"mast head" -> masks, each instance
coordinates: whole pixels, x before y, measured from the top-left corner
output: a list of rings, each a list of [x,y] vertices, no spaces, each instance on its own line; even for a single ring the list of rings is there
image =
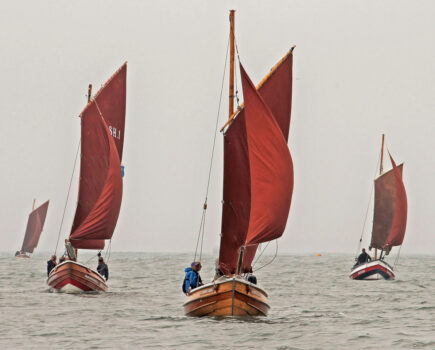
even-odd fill
[[[87,95],[88,99],[88,103],[92,102],[91,101],[92,88],[92,84],[89,84],[88,89],[88,97]]]

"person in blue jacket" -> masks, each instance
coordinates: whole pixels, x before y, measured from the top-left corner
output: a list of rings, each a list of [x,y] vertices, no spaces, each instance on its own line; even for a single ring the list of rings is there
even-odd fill
[[[193,262],[192,261],[191,267],[186,268],[185,271],[186,275],[183,284],[183,292],[188,295],[190,294],[190,291],[202,285],[202,281],[199,272],[201,269],[201,263],[197,261]]]

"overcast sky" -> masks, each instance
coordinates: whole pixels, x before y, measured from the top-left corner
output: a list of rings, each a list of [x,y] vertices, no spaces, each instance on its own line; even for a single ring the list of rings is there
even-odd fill
[[[80,133],[79,112],[84,108],[88,83],[94,83],[94,93],[124,61],[128,61],[126,130],[123,160],[126,172],[122,207],[111,248],[118,251],[156,251],[189,252],[194,250],[204,197],[228,35],[228,9],[236,9],[236,37],[242,62],[255,85],[294,44],[294,94],[289,146],[294,160],[295,188],[287,228],[279,243],[280,252],[355,252],[370,196],[382,133],[386,133],[386,144],[397,162],[405,161],[404,180],[408,195],[408,225],[402,253],[432,253],[434,245],[435,150],[435,88],[434,3],[430,1],[306,1],[179,1],[57,1],[3,1],[0,6],[0,97],[0,158],[3,169],[0,174],[0,250],[13,252],[20,248],[33,198],[40,204],[50,198],[50,207],[38,250],[52,250],[55,246]],[[222,185],[222,137],[219,133],[210,191],[205,244],[206,251],[217,251],[219,246]],[[76,202],[79,166],[77,166],[61,240],[67,236],[71,227]],[[220,126],[225,122],[227,107],[226,84]],[[370,213],[365,238],[367,244],[371,223]]]

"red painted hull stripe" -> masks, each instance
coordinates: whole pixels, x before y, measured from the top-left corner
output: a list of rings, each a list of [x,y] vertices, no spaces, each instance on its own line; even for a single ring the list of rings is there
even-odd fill
[[[92,289],[82,283],[71,278],[68,278],[64,280],[57,285],[56,284],[55,289],[60,289],[66,285],[69,284],[73,285],[80,289],[84,291],[91,291]]]
[[[352,274],[352,278],[357,277],[363,274],[365,274],[371,271],[376,270],[380,270],[386,273],[390,276],[394,276],[393,275],[390,270],[387,269],[381,265],[375,265],[373,266],[356,272]]]

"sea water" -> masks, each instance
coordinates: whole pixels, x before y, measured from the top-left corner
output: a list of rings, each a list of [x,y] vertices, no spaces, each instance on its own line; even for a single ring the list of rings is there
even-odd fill
[[[75,294],[51,293],[46,284],[46,262],[50,254],[37,253],[30,259],[16,259],[12,253],[0,253],[0,349],[171,349],[335,349],[435,349],[435,256],[402,256],[395,270],[396,281],[353,281],[348,278],[353,259],[350,255],[331,254],[279,255],[274,262],[256,273],[259,285],[268,292],[271,307],[268,317],[246,319],[232,318],[193,318],[184,316],[182,307],[185,297],[180,291],[185,269],[193,258],[188,254],[112,253],[108,262],[110,273],[108,293]],[[203,281],[211,280],[214,272],[214,256],[203,256]],[[81,262],[89,261],[89,266],[96,268],[97,258],[89,253],[82,253]]]

